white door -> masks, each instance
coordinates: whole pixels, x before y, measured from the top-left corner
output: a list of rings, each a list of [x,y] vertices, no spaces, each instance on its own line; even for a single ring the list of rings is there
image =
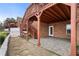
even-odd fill
[[[54,36],[54,27],[53,26],[49,26],[49,36]]]

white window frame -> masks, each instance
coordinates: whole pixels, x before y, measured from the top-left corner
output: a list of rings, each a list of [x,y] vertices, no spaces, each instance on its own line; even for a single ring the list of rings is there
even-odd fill
[[[66,26],[66,36],[68,34],[67,31],[67,23]],[[71,24],[68,25],[71,27]],[[70,29],[71,31],[71,28]]]
[[[49,36],[54,36],[54,26],[50,26],[49,27]],[[52,27],[52,31],[53,31],[51,35],[50,28]]]

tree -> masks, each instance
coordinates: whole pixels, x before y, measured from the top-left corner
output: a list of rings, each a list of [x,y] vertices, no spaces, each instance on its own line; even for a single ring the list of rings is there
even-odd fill
[[[17,21],[22,21],[22,17],[17,17]]]
[[[4,27],[1,21],[0,23],[0,31],[4,29]]]
[[[5,28],[9,28],[10,23],[15,23],[17,21],[13,18],[6,18],[6,20],[4,22],[4,26]]]

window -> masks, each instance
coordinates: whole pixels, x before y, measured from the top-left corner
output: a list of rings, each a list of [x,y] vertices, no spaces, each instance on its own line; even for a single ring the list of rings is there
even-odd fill
[[[68,38],[70,38],[71,30],[71,25],[70,24],[66,24],[66,34]]]
[[[49,26],[49,36],[53,36],[54,34],[54,27],[53,26]]]

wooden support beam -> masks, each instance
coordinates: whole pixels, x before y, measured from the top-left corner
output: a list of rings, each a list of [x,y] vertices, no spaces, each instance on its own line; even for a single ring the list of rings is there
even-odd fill
[[[71,3],[63,3],[66,5],[71,6]]]
[[[29,21],[27,19],[26,23],[27,33],[28,31]]]
[[[40,41],[40,22],[41,16],[43,11],[38,12],[36,15],[38,24],[37,22],[38,26],[37,24],[37,34],[38,44],[37,44],[39,48],[41,44]]]
[[[20,37],[22,33],[22,25],[20,23]]]
[[[49,4],[48,4],[41,9],[41,11],[47,10],[46,9],[51,7],[56,4],[58,3],[51,3]]]
[[[34,38],[34,31],[33,33],[33,40]]]
[[[77,27],[76,22],[76,4],[74,2],[71,6],[71,54],[72,56],[76,56],[76,42],[77,36],[76,38],[77,34],[76,30],[77,32],[76,25]]]
[[[37,16],[38,21],[37,32],[38,44],[37,44],[39,48],[41,44],[40,43],[40,16]]]
[[[44,7],[41,9],[43,11],[47,9],[47,8],[51,8],[50,7],[55,5],[56,4],[58,3],[51,3],[49,4],[48,4]],[[66,5],[71,6],[71,3],[63,3]]]

